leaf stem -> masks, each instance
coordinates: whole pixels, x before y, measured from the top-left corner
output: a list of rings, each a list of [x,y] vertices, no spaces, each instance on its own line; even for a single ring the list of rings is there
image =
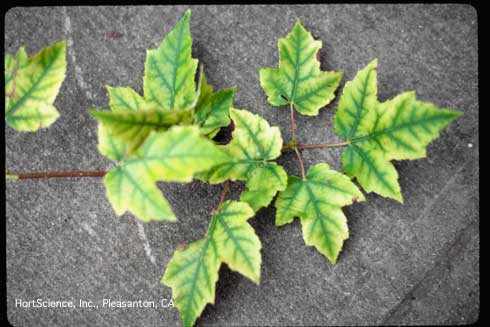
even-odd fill
[[[290,103],[290,127],[292,144],[295,145],[296,143],[295,123],[295,119],[293,103]]]
[[[6,173],[6,178],[13,179],[35,179],[56,178],[65,178],[88,177],[102,177],[108,172],[104,171],[69,171],[65,172],[59,171],[53,172],[45,172],[23,173]]]
[[[223,188],[219,201],[217,205],[213,210],[212,208],[211,215],[212,215],[219,209],[223,202],[224,202],[225,198],[228,188],[229,180],[226,180],[223,184]]]
[[[350,144],[351,142],[347,141],[346,142],[334,143],[329,143],[309,144],[302,144],[300,143],[296,144],[296,148],[299,149],[308,149],[323,148],[340,147],[345,146]],[[295,149],[290,145],[286,145],[282,147],[281,152],[293,151]]]
[[[299,151],[297,147],[295,147],[294,150],[297,156],[300,166],[301,171],[302,179],[305,179],[305,171],[303,162],[300,151]]]
[[[290,143],[286,146],[286,148],[293,149],[295,152],[297,156],[301,171],[302,177],[304,180],[305,178],[305,171],[303,162],[301,154],[297,146],[296,139],[295,126],[295,122],[294,107],[292,101],[290,104],[290,123],[291,139]]]

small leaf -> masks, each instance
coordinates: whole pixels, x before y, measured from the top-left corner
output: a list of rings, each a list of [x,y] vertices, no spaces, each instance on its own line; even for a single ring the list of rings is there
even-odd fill
[[[123,214],[127,209],[143,221],[158,220],[175,220],[175,217],[165,199],[158,190],[154,183],[158,181],[189,182],[196,173],[206,170],[213,166],[229,159],[225,153],[209,140],[199,135],[199,130],[197,126],[175,126],[165,132],[153,132],[136,152],[134,157],[127,158],[121,162],[121,166],[111,171],[104,180],[108,197],[118,215]],[[120,152],[113,156],[119,158]]]
[[[262,207],[267,207],[277,192],[285,189],[288,177],[284,169],[276,163],[269,163],[257,166],[255,169],[251,170],[247,177],[246,186],[248,191],[242,193],[239,200],[246,202],[256,211]]]
[[[286,173],[282,167],[269,161],[276,159],[280,154],[283,141],[278,127],[271,127],[266,120],[245,110],[231,109],[231,117],[235,124],[235,129],[232,134],[233,138],[228,144],[220,147],[228,154],[230,159],[213,167],[208,171],[197,177],[214,184],[229,180],[233,181],[240,180],[245,181],[249,192],[243,194],[241,200],[246,201],[256,210],[263,206],[267,206],[278,191],[286,188]],[[262,198],[256,192],[263,191]]]
[[[358,188],[352,183],[348,177],[338,172],[331,170],[327,164],[320,163],[311,167],[303,180],[294,176],[289,177],[287,188],[279,194],[275,203],[276,211],[276,225],[280,226],[292,222],[295,217],[299,217],[302,224],[303,236],[306,244],[314,247],[329,259],[330,263],[335,264],[342,247],[344,240],[348,238],[348,230],[346,218],[340,209],[344,206],[352,204],[353,200],[363,201],[364,197]]]
[[[172,288],[173,292],[173,298],[182,318],[185,327],[189,327],[193,325],[208,303],[213,304],[215,299],[215,286],[218,279],[218,273],[221,263],[226,263],[233,270],[237,271],[258,284],[260,277],[261,256],[260,252],[261,244],[253,229],[246,221],[255,213],[246,203],[233,201],[225,201],[219,209],[213,215],[205,238],[191,244],[183,249],[177,249],[167,266],[165,273],[162,279],[162,283]]]
[[[30,58],[28,58],[24,48],[20,48],[15,59],[10,55],[5,56],[5,103],[6,107],[5,114],[5,121],[11,127],[19,131],[33,131],[50,126],[60,116],[53,104],[65,77],[66,69],[66,41],[63,40],[39,51],[37,54]]]
[[[280,38],[278,42],[280,59],[279,62],[279,68],[264,68],[260,70],[260,82],[262,87],[267,94],[269,103],[274,106],[282,106],[288,104],[292,104],[297,111],[304,115],[312,116],[317,115],[320,109],[332,101],[335,97],[334,92],[338,87],[343,76],[343,72],[329,72],[321,71],[319,62],[316,57],[319,50],[322,46],[322,41],[314,40],[311,34],[302,25],[298,19],[291,32],[284,38]]]
[[[230,88],[221,90],[213,94],[213,88],[208,83],[203,73],[200,95],[199,99],[195,108],[195,124],[201,125],[201,133],[208,136],[210,138],[214,137],[220,129],[222,127],[228,126],[230,124],[230,120],[229,116],[233,103],[235,88]]]
[[[394,166],[390,161],[395,160],[422,158],[426,156],[426,148],[429,143],[438,137],[441,129],[463,113],[446,109],[438,109],[433,104],[416,100],[415,92],[403,93],[390,100],[379,104],[377,97],[377,85],[376,72],[377,60],[375,59],[362,70],[358,72],[353,80],[346,83],[335,116],[335,130],[338,135],[346,140],[349,144],[344,151],[343,158],[344,171],[351,177],[355,177],[359,182],[366,192],[375,192],[403,203],[403,199],[398,182],[398,175]]]
[[[191,10],[189,9],[176,25],[172,31],[166,36],[160,46],[156,49],[147,51],[147,56],[145,64],[144,87],[144,95],[147,100],[157,104],[163,109],[174,110],[187,109],[192,103],[196,96],[196,87],[194,79],[197,67],[198,60],[192,58],[192,40],[190,32],[190,22]]]

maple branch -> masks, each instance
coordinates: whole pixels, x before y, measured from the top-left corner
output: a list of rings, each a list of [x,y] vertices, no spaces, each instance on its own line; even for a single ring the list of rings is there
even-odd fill
[[[52,172],[45,172],[23,173],[16,173],[6,172],[6,179],[34,179],[55,178],[65,178],[88,177],[102,177],[108,172],[104,171],[65,171],[67,172],[59,171]]]

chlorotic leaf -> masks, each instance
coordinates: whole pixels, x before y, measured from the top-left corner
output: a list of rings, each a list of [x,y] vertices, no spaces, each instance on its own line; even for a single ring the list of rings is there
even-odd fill
[[[155,109],[148,109],[146,110],[127,110],[103,111],[89,110],[89,113],[99,121],[105,128],[109,130],[111,135],[127,146],[127,150],[130,154],[141,145],[152,131],[163,131],[174,125],[182,123],[189,123],[191,119],[191,110],[183,110],[175,111]]]
[[[206,135],[210,138],[214,137],[220,129],[222,127],[228,126],[230,124],[230,120],[229,116],[233,103],[235,88],[230,88],[221,90],[213,94],[213,88],[208,83],[203,73],[199,99],[195,108],[195,124],[201,125],[201,134]]]
[[[109,105],[112,111],[125,110],[132,110],[136,111],[150,109],[155,109],[159,107],[154,104],[148,101],[131,88],[127,87],[115,87],[107,86],[107,90],[109,97]]]
[[[299,217],[301,221],[303,234],[306,245],[313,246],[321,253],[326,256],[331,263],[335,264],[342,247],[344,240],[348,238],[348,228],[346,218],[340,209],[344,206],[352,204],[353,200],[364,201],[363,195],[347,176],[333,170],[326,164],[322,163],[314,165],[310,168],[304,179],[293,176],[289,177],[287,188],[279,193],[274,205],[277,209],[276,216],[276,225],[280,226],[292,222],[295,217]]]
[[[172,31],[166,36],[160,46],[156,49],[147,51],[147,56],[145,64],[144,87],[144,95],[146,99],[159,105],[162,109],[173,110],[185,109],[192,104],[196,96],[196,87],[194,79],[197,67],[198,60],[192,58],[192,40],[190,32],[190,22],[191,10],[189,9],[176,25]]]
[[[261,243],[254,230],[246,221],[254,215],[254,211],[246,202],[241,202],[225,201],[213,217],[216,221],[216,226],[213,234],[213,238],[216,242],[220,259],[225,263],[233,270],[237,271],[257,284],[259,284],[260,280],[261,254],[260,255]]]
[[[265,165],[259,165],[248,174],[246,184],[248,191],[242,193],[239,200],[246,202],[256,211],[262,207],[268,206],[270,202],[277,192],[285,189],[288,177],[284,169],[276,163],[269,163]]]
[[[15,70],[16,62],[14,58],[11,54],[7,53],[5,53],[4,60],[4,66],[5,86],[5,94],[8,94],[12,89],[13,82],[14,78],[14,74]]]
[[[377,60],[375,59],[363,69],[357,73],[353,80],[346,83],[335,116],[335,132],[348,143],[342,158],[345,172],[349,176],[357,179],[366,192],[375,192],[403,203],[403,199],[398,181],[398,173],[390,160],[414,159],[426,157],[426,146],[439,136],[440,131],[454,119],[462,114],[461,112],[436,108],[433,104],[417,100],[414,92],[403,93],[383,103],[379,103],[377,97],[377,78],[376,74]]]
[[[211,141],[199,135],[198,126],[175,126],[165,132],[153,132],[138,149],[134,156],[124,159],[120,166],[108,173],[104,180],[108,197],[118,216],[128,210],[144,221],[157,220],[175,220],[175,217],[165,199],[154,184],[156,181],[189,182],[197,172],[206,170],[215,165],[228,160],[228,156]],[[112,157],[120,159],[120,151]]]
[[[358,72],[353,81],[348,81],[344,87],[335,116],[335,130],[338,135],[347,140],[353,137],[367,133],[370,129],[376,118],[377,96],[377,76],[376,74],[377,60],[375,59],[362,70]]]
[[[395,167],[390,161],[385,159],[374,149],[367,143],[362,144],[352,144],[346,147],[343,153],[342,160],[345,173],[351,177],[356,177],[358,181],[365,191],[369,193],[374,192],[385,197],[392,198],[400,202],[404,202],[398,182],[398,174]]]
[[[98,125],[98,148],[99,152],[105,156],[110,159],[118,162],[123,160],[127,154],[127,146],[122,142],[114,138],[108,129],[100,123]]]
[[[66,41],[64,40],[43,49],[29,59],[24,48],[20,48],[15,59],[10,55],[6,55],[5,60],[5,121],[11,127],[19,131],[35,131],[41,128],[49,127],[60,116],[53,104],[65,77],[66,69]]]
[[[101,122],[100,126],[106,130],[99,133],[99,149],[103,155],[113,159],[116,149],[124,150],[124,155],[131,155],[146,139],[152,131],[163,131],[174,125],[180,124],[187,125],[193,123],[194,110],[199,94],[195,89],[194,77],[197,66],[197,60],[191,58],[192,41],[190,33],[190,9],[164,39],[159,48],[148,51],[145,65],[144,88],[145,96],[141,96],[134,90],[128,87],[107,87],[111,112],[90,110],[90,114]],[[219,113],[216,117],[222,119],[223,114]]]
[[[248,202],[256,210],[263,206],[267,206],[278,191],[283,190],[287,183],[286,173],[282,167],[270,161],[275,159],[280,155],[283,142],[279,128],[270,126],[266,120],[245,110],[231,109],[231,118],[234,122],[235,126],[230,143],[220,147],[228,154],[230,159],[213,167],[197,177],[214,184],[229,180],[233,181],[240,180],[245,181],[249,191],[243,194],[241,200]],[[257,192],[263,192],[261,197]]]
[[[142,221],[147,222],[153,220],[164,220],[175,221],[176,218],[168,202],[164,197],[149,174],[144,169],[144,165],[133,165],[130,167],[117,167],[110,171],[104,178],[104,185],[105,183],[108,198],[114,209],[117,215],[122,215],[125,211],[129,210]]]
[[[317,54],[322,46],[322,42],[313,38],[311,34],[304,28],[298,19],[291,32],[284,38],[280,38],[278,42],[279,50],[279,68],[264,68],[260,70],[260,82],[262,87],[267,94],[269,103],[274,106],[282,106],[290,103],[300,114],[311,116],[317,115],[320,109],[332,101],[335,97],[334,92],[338,87],[343,76],[343,72],[333,72],[321,71]]]
[[[258,284],[260,279],[261,253],[261,243],[251,226],[247,223],[248,219],[254,215],[254,211],[246,203],[233,201],[225,201],[213,215],[205,238],[192,243],[184,249],[177,249],[167,266],[166,270],[162,279],[162,283],[172,288],[174,301],[179,311],[185,327],[189,327],[193,325],[208,303],[214,304],[215,296],[215,290],[219,269],[222,263],[226,263],[231,269],[237,271]]]
[[[207,238],[197,241],[189,245],[183,250],[177,249],[167,266],[162,282],[173,290],[173,300],[180,313],[184,326],[189,327],[193,326],[195,322],[202,312],[208,303],[214,304],[215,294],[215,285],[218,279],[218,274],[221,263],[218,256],[215,241],[211,238]]]

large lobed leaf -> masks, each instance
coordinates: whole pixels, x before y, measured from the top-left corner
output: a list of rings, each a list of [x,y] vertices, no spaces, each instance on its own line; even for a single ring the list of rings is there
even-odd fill
[[[291,32],[284,38],[278,39],[279,55],[279,68],[264,68],[260,70],[260,83],[267,95],[270,104],[276,106],[282,106],[288,104],[292,104],[297,111],[304,115],[312,116],[317,115],[320,109],[330,103],[334,98],[334,92],[338,87],[343,76],[343,72],[333,72],[321,71],[319,61],[317,55],[322,45],[322,42],[313,38],[311,34],[304,28],[298,19]]]
[[[172,288],[174,301],[181,315],[185,327],[189,327],[193,325],[208,303],[214,304],[215,294],[215,285],[218,279],[218,272],[222,263],[226,263],[231,269],[237,271],[251,280],[258,284],[260,279],[261,253],[261,243],[251,226],[247,223],[248,219],[254,215],[252,208],[245,202],[225,201],[213,215],[205,238],[188,245],[185,249],[177,249],[167,266],[165,273],[162,279],[162,283]]]
[[[342,159],[345,173],[351,177],[357,179],[366,192],[375,192],[383,196],[404,202],[398,182],[398,173],[390,160],[414,159],[426,157],[426,147],[430,142],[439,137],[440,130],[446,126],[454,119],[463,113],[446,109],[439,109],[433,104],[417,100],[414,92],[403,93],[383,103],[379,103],[377,97],[377,76],[376,72],[377,60],[373,60],[370,64],[356,74],[353,80],[346,83],[335,116],[335,130],[338,135],[347,141],[348,145],[344,151]]]
[[[227,154],[218,148],[214,143],[200,135],[198,126],[175,126],[164,132],[153,132],[138,150],[135,155],[122,161],[120,166],[109,172],[104,179],[108,197],[116,213],[121,216],[127,209],[143,221],[158,220],[172,220],[176,219],[167,201],[155,185],[155,181],[186,182],[191,181],[195,174],[223,162],[229,160]]]
[[[327,164],[321,163],[311,167],[303,180],[293,175],[289,177],[287,188],[279,193],[274,205],[277,209],[276,216],[276,225],[280,226],[292,222],[295,217],[299,217],[302,223],[303,237],[307,245],[313,246],[321,253],[326,256],[331,263],[335,264],[342,247],[344,240],[348,238],[348,228],[346,218],[341,209],[344,206],[352,204],[353,200],[364,201],[363,193],[352,183],[348,177],[338,172],[331,170]]]
[[[59,113],[53,104],[66,74],[66,41],[64,40],[43,49],[29,59],[23,47],[19,49],[15,58],[9,54],[5,54],[5,122],[11,127],[19,131],[35,131],[41,128],[49,127],[59,117]]]
[[[139,95],[136,91],[127,87],[107,87],[110,100],[109,104],[112,111],[103,111],[89,110],[90,114],[99,121],[99,149],[102,154],[113,160],[119,161],[124,157],[133,153],[146,139],[152,131],[163,131],[174,125],[186,125],[195,124],[201,126],[201,134],[213,138],[221,128],[230,124],[229,111],[233,104],[234,88],[226,89],[213,93],[212,87],[208,85],[202,70],[199,77],[202,81],[197,91],[194,79],[198,60],[192,58],[191,50],[192,40],[190,33],[190,10],[187,10],[175,27],[164,39],[158,48],[147,52],[144,80],[144,96]]]
[[[266,120],[245,110],[231,109],[231,118],[234,122],[235,126],[230,143],[219,147],[229,154],[229,160],[215,166],[197,177],[214,184],[229,180],[233,181],[240,180],[245,181],[248,191],[243,193],[240,199],[249,203],[254,210],[267,206],[278,191],[282,190],[286,187],[287,175],[282,167],[271,161],[280,156],[283,141],[278,127],[271,127]]]

